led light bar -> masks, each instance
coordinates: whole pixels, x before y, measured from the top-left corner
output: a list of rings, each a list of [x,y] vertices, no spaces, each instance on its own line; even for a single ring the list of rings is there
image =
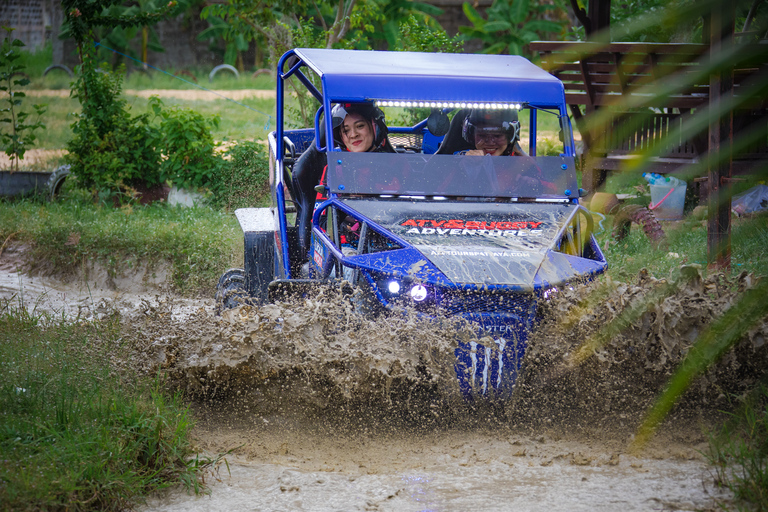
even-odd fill
[[[376,106],[381,107],[415,107],[438,108],[461,108],[484,109],[499,110],[503,109],[514,110],[520,110],[524,108],[524,104],[515,102],[503,103],[495,102],[491,103],[479,102],[438,101],[424,101],[402,100],[375,100]]]

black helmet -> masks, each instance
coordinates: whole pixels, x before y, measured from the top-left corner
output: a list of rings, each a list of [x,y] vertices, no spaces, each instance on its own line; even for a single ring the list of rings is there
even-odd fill
[[[340,128],[348,114],[357,114],[370,122],[373,130],[374,139],[373,146],[374,150],[380,149],[386,145],[388,131],[384,114],[379,108],[370,103],[341,103],[335,105],[332,109],[332,123],[335,143],[343,148],[344,145],[341,139]]]
[[[483,130],[487,129],[496,131],[501,130],[507,134],[509,143],[514,144],[519,139],[520,125],[518,119],[518,115],[516,110],[502,109],[498,110],[472,109],[463,121],[462,134],[463,138],[470,144],[475,145],[475,134],[477,130]]]

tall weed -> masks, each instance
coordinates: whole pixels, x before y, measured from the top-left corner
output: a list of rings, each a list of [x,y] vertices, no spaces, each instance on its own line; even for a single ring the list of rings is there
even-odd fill
[[[0,304],[0,456],[3,462],[0,466],[0,501],[4,510],[126,510],[151,491],[184,482],[192,483],[208,461],[193,458],[188,435],[192,425],[190,413],[178,395],[167,396],[159,379],[139,379],[111,363],[126,357],[120,342],[119,318],[115,315],[94,323],[63,323],[32,315],[23,308],[6,302]]]
[[[718,481],[732,491],[736,497],[747,510],[768,510],[768,385],[762,384],[746,397],[737,412],[731,414],[730,420],[723,426],[719,432],[711,436],[709,450],[706,457],[715,468]]]

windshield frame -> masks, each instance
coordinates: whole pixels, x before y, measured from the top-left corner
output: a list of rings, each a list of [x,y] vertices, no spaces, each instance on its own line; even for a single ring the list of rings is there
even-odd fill
[[[481,199],[518,199],[523,198],[557,200],[569,200],[578,197],[575,157],[557,156],[504,156],[434,155],[398,153],[365,153],[334,152],[329,155],[327,182],[330,193],[341,197],[346,196],[425,197],[440,198],[471,197]]]

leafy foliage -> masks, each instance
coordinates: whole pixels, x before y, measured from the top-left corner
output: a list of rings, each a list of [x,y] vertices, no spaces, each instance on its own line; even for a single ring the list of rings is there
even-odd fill
[[[93,40],[94,30],[98,27],[116,28],[117,27],[126,28],[150,25],[162,20],[175,12],[178,3],[172,0],[163,6],[159,6],[154,9],[147,9],[137,12],[127,11],[121,8],[122,4],[121,0],[62,0],[62,7],[65,17],[62,36],[74,38],[83,60],[84,44]]]
[[[557,39],[563,36],[567,21],[562,15],[565,9],[565,3],[561,0],[550,2],[539,0],[495,0],[487,12],[487,19],[483,18],[477,10],[468,2],[463,3],[463,12],[472,25],[459,27],[465,39],[480,39],[483,44],[483,53],[499,54],[503,53],[530,56],[526,46],[531,42],[537,40]]]
[[[446,32],[440,27],[435,27],[425,22],[415,15],[410,15],[400,22],[397,49],[421,52],[456,53],[461,51],[463,47],[463,41],[459,35],[449,38]]]
[[[29,84],[29,78],[13,78],[19,75],[23,75],[24,66],[17,62],[21,55],[19,50],[25,44],[17,39],[10,40],[13,28],[1,27],[8,33],[0,46],[0,91],[8,95],[1,101],[8,104],[0,109],[0,122],[4,125],[10,125],[8,131],[4,130],[0,131],[0,144],[6,154],[10,157],[12,170],[19,170],[19,160],[23,159],[28,146],[33,145],[36,138],[34,131],[46,127],[39,119],[44,114],[46,109],[44,105],[37,104],[33,105],[38,120],[33,123],[27,122],[30,114],[21,109],[22,100],[25,96],[25,93],[16,89]]]
[[[720,317],[714,320],[707,330],[700,336],[670,379],[664,392],[659,396],[640,427],[634,442],[636,446],[642,446],[653,434],[660,423],[669,412],[683,393],[688,389],[695,378],[716,362],[751,328],[768,315],[768,303],[764,299],[768,289],[768,280],[764,279],[751,288],[746,290],[736,303]]]
[[[160,164],[160,181],[169,182],[182,188],[197,189],[208,185],[223,162],[221,156],[215,153],[216,144],[210,131],[219,125],[219,116],[205,117],[191,109],[176,107],[165,109],[161,100],[155,96],[149,105],[160,120],[159,128],[154,133],[154,146],[162,149],[164,154]]]
[[[156,138],[156,129],[151,125],[148,114],[132,117],[128,111],[126,101],[120,97],[122,82],[121,74],[105,71],[92,71],[79,74],[72,94],[81,102],[82,110],[72,127],[74,136],[67,144],[68,153],[67,160],[72,166],[71,170],[82,186],[90,189],[104,200],[123,194],[130,194],[130,189],[140,184],[153,185],[160,183],[158,168],[160,156],[153,143]]]
[[[372,0],[380,15],[372,19],[373,29],[371,33],[369,45],[375,49],[405,49],[417,51],[405,45],[402,37],[402,28],[404,23],[409,23],[412,17],[415,25],[434,30],[441,31],[441,27],[433,18],[443,13],[442,9],[428,3],[408,0]],[[426,34],[430,37],[434,34]],[[412,33],[411,38],[416,35]]]
[[[228,44],[228,53],[235,48],[242,51],[251,40],[266,45],[269,50],[270,61],[274,64],[279,56],[294,47],[348,48],[363,49],[410,49],[401,35],[403,23],[428,29],[427,38],[432,38],[442,30],[433,17],[441,14],[442,10],[428,3],[409,0],[331,0],[284,2],[273,0],[230,0],[225,4],[212,4],[205,7],[201,15],[203,19],[208,19],[211,26],[199,37],[223,37]],[[418,32],[413,31],[409,34],[410,42],[417,40]],[[425,45],[439,44],[433,40]]]

